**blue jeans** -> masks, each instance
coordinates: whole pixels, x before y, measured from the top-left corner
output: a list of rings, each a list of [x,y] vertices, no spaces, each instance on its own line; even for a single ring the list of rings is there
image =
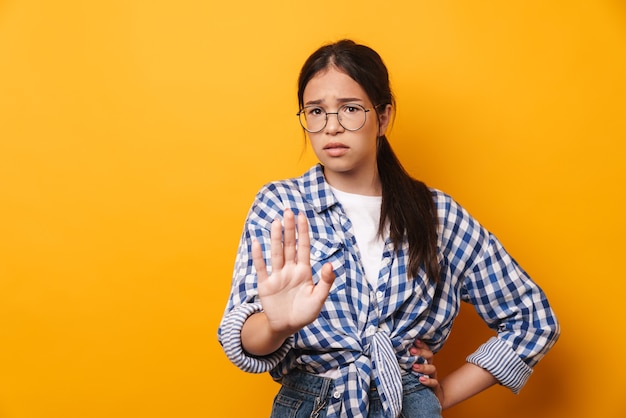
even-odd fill
[[[326,406],[330,401],[334,386],[333,380],[297,371],[293,371],[283,378],[282,386],[275,398],[270,418],[326,418]],[[438,399],[430,388],[423,386],[415,375],[409,374],[403,376],[403,406],[400,417],[407,418],[441,418],[441,406]],[[381,401],[377,391],[373,388],[370,393],[368,418],[385,418]]]

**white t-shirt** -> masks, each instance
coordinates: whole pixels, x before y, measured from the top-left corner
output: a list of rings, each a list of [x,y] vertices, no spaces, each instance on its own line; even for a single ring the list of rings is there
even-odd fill
[[[378,278],[384,247],[384,238],[379,235],[378,232],[382,200],[382,196],[371,196],[348,193],[341,191],[331,187],[334,194],[343,207],[348,217],[351,221],[367,279],[375,290],[377,287]]]
[[[377,289],[378,276],[384,248],[384,239],[378,233],[381,206],[382,200],[382,196],[371,196],[347,193],[339,190],[331,186],[331,189],[337,199],[341,204],[352,224],[352,230],[355,236],[367,279],[373,288]],[[337,367],[318,375],[325,377],[336,378],[340,375]]]

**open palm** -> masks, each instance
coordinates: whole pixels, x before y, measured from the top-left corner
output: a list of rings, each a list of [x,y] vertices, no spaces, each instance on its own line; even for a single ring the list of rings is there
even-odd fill
[[[296,237],[296,218],[291,210],[286,209],[284,213],[284,235],[283,226],[279,220],[275,220],[272,224],[270,234],[271,272],[269,276],[260,244],[254,240],[252,247],[253,262],[257,273],[259,297],[271,329],[276,333],[291,335],[316,319],[330,291],[335,276],[330,264],[323,265],[321,279],[317,285],[313,282],[310,261],[310,241],[307,218],[301,212],[297,218],[297,241]]]

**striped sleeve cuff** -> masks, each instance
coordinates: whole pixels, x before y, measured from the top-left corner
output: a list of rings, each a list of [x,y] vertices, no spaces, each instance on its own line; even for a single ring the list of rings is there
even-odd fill
[[[281,360],[284,359],[287,353],[293,347],[293,336],[290,336],[278,350],[268,356],[258,357],[248,355],[243,349],[241,341],[241,331],[244,323],[252,314],[263,311],[260,303],[245,303],[236,307],[224,317],[221,326],[221,342],[226,355],[234,365],[246,372],[253,373],[261,373],[266,372],[276,367]]]
[[[475,352],[467,357],[467,362],[474,364],[488,371],[498,380],[500,384],[510,389],[513,393],[517,394],[525,384],[532,373],[532,368],[527,365],[513,350],[507,343],[493,336]]]

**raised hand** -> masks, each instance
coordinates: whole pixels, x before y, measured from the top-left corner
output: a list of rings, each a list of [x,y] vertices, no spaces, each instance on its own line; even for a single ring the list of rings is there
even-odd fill
[[[271,334],[285,338],[293,334],[317,318],[334,282],[335,276],[330,263],[323,266],[320,280],[316,286],[313,281],[310,260],[310,239],[307,219],[301,212],[297,218],[297,240],[296,236],[296,221],[293,211],[286,209],[284,213],[284,232],[280,221],[276,220],[272,223],[270,232],[271,274],[268,275],[260,243],[255,240],[252,244],[253,263],[257,273],[259,295]]]

